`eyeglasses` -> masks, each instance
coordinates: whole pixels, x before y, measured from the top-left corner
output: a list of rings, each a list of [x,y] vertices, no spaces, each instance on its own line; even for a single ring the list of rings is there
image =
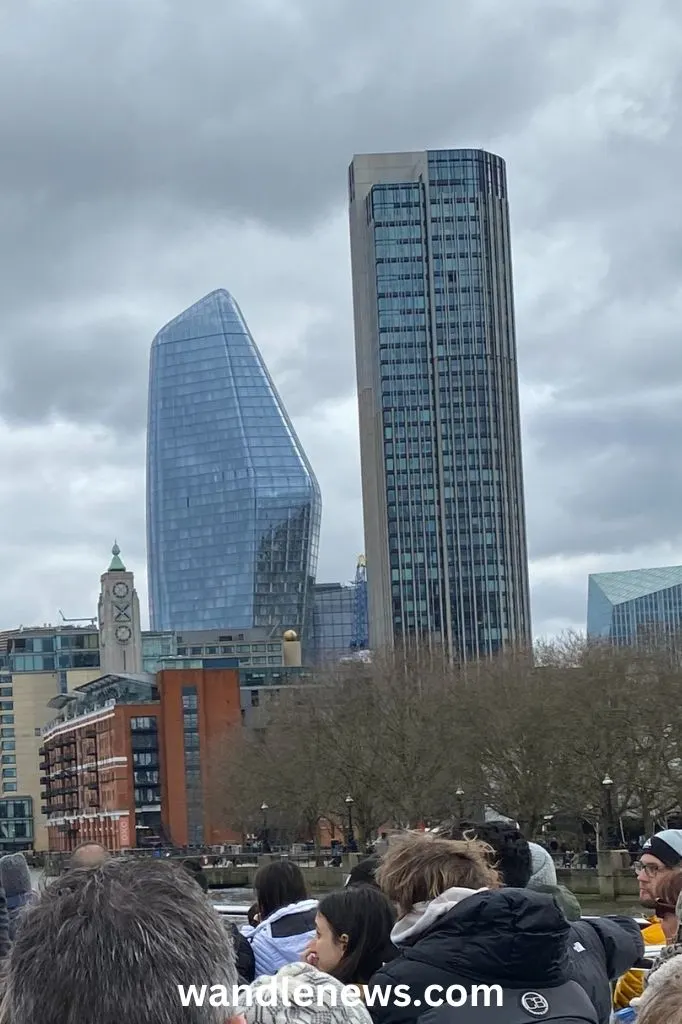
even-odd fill
[[[636,874],[645,873],[648,877],[653,877],[663,869],[659,865],[648,863],[643,863],[638,861],[633,864],[633,869]]]

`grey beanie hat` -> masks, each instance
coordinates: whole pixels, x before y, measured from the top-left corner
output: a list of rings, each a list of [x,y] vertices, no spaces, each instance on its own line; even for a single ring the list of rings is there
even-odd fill
[[[32,883],[27,861],[22,853],[15,853],[0,857],[0,882],[8,898],[32,892]]]
[[[553,860],[548,851],[538,844],[529,841],[528,845],[531,853],[531,867],[532,873],[529,881],[528,886],[532,888],[537,885],[556,886],[557,882],[556,868]]]

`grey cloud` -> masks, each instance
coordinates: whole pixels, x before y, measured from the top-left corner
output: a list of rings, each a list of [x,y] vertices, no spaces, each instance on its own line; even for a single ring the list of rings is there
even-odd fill
[[[529,503],[529,528],[532,558],[546,557],[558,553],[568,556],[584,553],[627,553],[641,546],[682,540],[682,523],[678,514],[682,501],[682,477],[679,472],[679,440],[682,429],[682,387],[677,395],[651,404],[629,405],[626,399],[615,407],[602,409],[587,403],[549,407],[545,413],[534,416],[530,432],[543,441],[530,460],[531,493],[543,496]]]
[[[531,553],[567,561],[578,554],[636,550],[646,539],[676,539],[680,491],[675,444],[680,432],[676,389],[682,380],[678,339],[681,218],[677,183],[682,141],[678,46],[682,14],[673,0],[546,4],[546,0],[433,2],[424,9],[406,0],[231,4],[120,0],[117,4],[27,0],[5,12],[0,40],[0,91],[12,99],[0,109],[0,218],[3,255],[0,414],[10,427],[2,436],[0,514],[11,525],[0,547],[12,596],[0,602],[4,622],[44,616],[60,601],[79,608],[91,601],[114,532],[139,571],[144,563],[143,429],[149,343],[163,322],[216,285],[233,289],[295,420],[321,483],[325,502],[321,576],[347,578],[361,543],[356,416],[348,397],[354,385],[346,224],[342,221],[347,165],[354,152],[459,145],[489,145],[508,159],[517,284],[520,367],[529,392],[554,387],[555,401],[525,415],[528,515]],[[543,584],[534,588],[535,625],[583,620],[584,587],[560,581]],[[34,423],[41,441],[26,450],[26,429]],[[64,448],[58,422],[73,424],[71,442]]]
[[[425,13],[407,0],[381,0],[354,17],[347,3],[270,5],[267,16],[257,4],[239,6],[205,2],[191,12],[181,1],[140,5],[130,0],[113,5],[28,4],[14,8],[4,27],[4,57],[0,70],[0,88],[15,99],[0,114],[0,127],[5,143],[0,161],[0,184],[10,194],[75,206],[105,198],[127,201],[147,195],[298,229],[343,196],[346,165],[354,150],[426,145],[431,139],[448,143],[473,135],[481,141],[523,122],[544,93],[580,72],[553,51],[553,44],[572,39],[594,55],[614,16],[604,0],[582,19],[567,11],[548,16],[541,2],[509,6],[470,2],[455,13],[447,0],[436,0]]]

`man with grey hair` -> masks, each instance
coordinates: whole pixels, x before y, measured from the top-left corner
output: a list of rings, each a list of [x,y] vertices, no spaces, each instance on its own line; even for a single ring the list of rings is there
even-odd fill
[[[38,902],[27,910],[6,964],[0,1020],[3,1024],[61,1024],[65,1021],[104,1024],[221,1024],[243,1020],[229,1006],[211,1004],[207,994],[201,1005],[184,1005],[178,986],[211,992],[213,986],[220,986],[230,1002],[238,981],[231,939],[219,916],[193,880],[181,869],[161,860],[110,859],[97,869],[68,871],[44,890]]]

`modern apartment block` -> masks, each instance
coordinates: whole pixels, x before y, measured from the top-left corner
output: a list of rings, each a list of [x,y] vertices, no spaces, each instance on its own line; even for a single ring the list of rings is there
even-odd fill
[[[319,485],[235,299],[222,289],[208,295],[165,326],[153,341],[150,364],[147,452],[147,539],[151,629],[156,632],[265,628],[280,634],[291,628],[303,637],[310,629],[312,590],[317,568],[321,507]]]
[[[605,640],[617,646],[636,646],[667,637],[679,636],[682,629],[682,566],[664,567],[592,574],[588,581],[587,638]]]
[[[350,226],[366,554],[371,571],[368,577],[370,648],[383,648],[399,643],[442,647],[454,659],[467,660],[491,654],[506,645],[527,645],[531,632],[508,198],[505,162],[497,156],[480,150],[446,150],[355,156],[349,170]]]
[[[23,628],[2,632],[0,639],[0,852],[15,849],[47,849],[47,835],[42,807],[38,762],[42,727],[55,715],[49,704],[56,697],[101,674],[99,667],[99,636],[96,626],[80,627],[65,624],[61,626]]]
[[[169,843],[177,846],[218,844],[233,839],[233,833],[214,818],[211,786],[220,780],[211,771],[216,753],[241,726],[238,667],[234,662],[231,667],[192,669],[177,666],[153,676],[109,675],[97,679],[68,694],[61,694],[52,702],[54,719],[42,731],[40,762],[43,813],[47,818],[50,851],[68,851],[87,839],[96,841],[113,851]]]

